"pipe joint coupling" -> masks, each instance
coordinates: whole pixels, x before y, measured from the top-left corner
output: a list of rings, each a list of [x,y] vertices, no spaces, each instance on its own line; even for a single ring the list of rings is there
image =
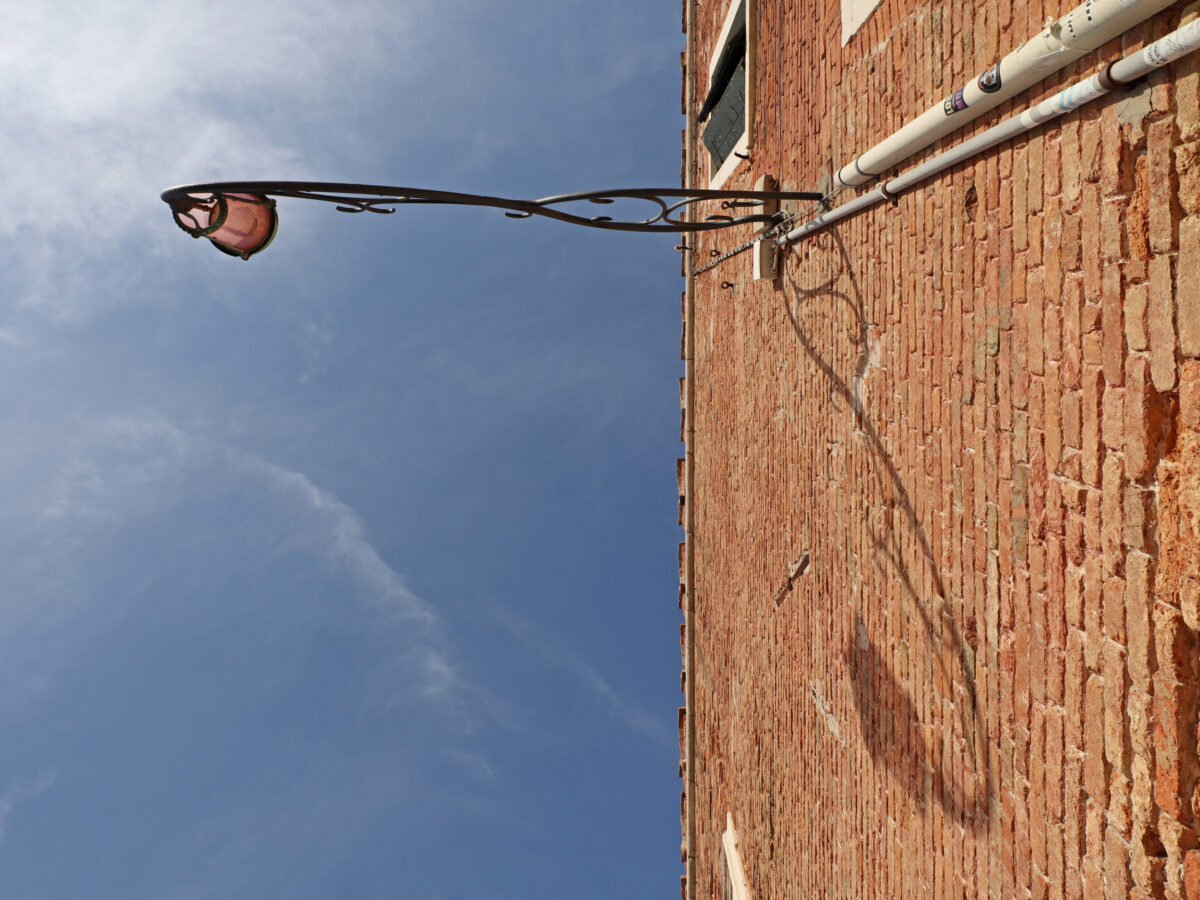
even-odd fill
[[[1127,89],[1132,87],[1142,80],[1140,78],[1129,81],[1123,81],[1116,78],[1113,74],[1113,69],[1117,61],[1108,63],[1098,74],[1097,77],[1100,87],[1107,92],[1115,92]]]

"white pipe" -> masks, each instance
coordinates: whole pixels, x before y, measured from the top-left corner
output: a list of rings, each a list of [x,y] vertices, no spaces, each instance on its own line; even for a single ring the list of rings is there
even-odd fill
[[[1095,99],[1143,77],[1148,73],[1200,48],[1200,18],[1181,27],[1143,49],[1112,64],[1100,73],[1075,83],[1051,97],[883,184],[875,190],[822,215],[791,231],[777,240],[779,246],[784,246],[861,210],[886,200],[971,157],[1011,139],[1048,121],[1066,114]]]
[[[833,177],[838,187],[858,186],[887,171],[944,136],[969,122],[1172,4],[1175,0],[1086,0],[1080,5],[1010,53],[982,74],[837,171]]]

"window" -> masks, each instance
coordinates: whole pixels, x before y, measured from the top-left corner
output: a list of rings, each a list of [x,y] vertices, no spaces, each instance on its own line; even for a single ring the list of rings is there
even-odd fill
[[[697,122],[703,126],[702,139],[709,152],[709,188],[718,188],[728,180],[749,148],[753,122],[755,21],[755,0],[732,0],[720,36],[710,59],[708,91],[697,117]]]

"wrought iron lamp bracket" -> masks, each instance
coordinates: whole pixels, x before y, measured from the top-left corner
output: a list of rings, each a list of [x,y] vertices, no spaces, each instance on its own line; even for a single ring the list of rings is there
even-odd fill
[[[761,205],[765,200],[820,200],[820,193],[779,191],[696,190],[644,188],[591,191],[551,196],[530,201],[418,188],[342,183],[271,181],[196,183],[167,189],[161,196],[177,214],[188,209],[200,197],[222,197],[233,194],[306,199],[332,203],[339,212],[391,214],[400,206],[431,204],[493,207],[513,218],[547,217],[572,224],[608,230],[667,233],[711,231],[746,224],[772,224],[778,215],[752,214],[742,215],[712,214],[695,221],[679,217],[681,213],[704,201],[721,201],[721,208],[732,211],[740,207]],[[653,211],[648,217],[619,220],[607,215],[585,216],[559,207],[583,201],[605,206],[626,199],[651,203]]]

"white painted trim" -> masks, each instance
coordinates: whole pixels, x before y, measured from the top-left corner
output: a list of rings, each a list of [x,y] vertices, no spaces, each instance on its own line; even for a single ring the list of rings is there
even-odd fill
[[[725,863],[733,891],[733,900],[753,900],[753,898],[739,853],[739,838],[733,822],[732,813],[727,813],[727,827],[722,836]]]
[[[744,161],[736,153],[750,153],[754,124],[757,71],[756,61],[757,39],[757,0],[731,0],[719,37],[710,54],[708,72],[710,85],[715,68],[730,37],[739,9],[743,9],[746,29],[746,95],[745,130],[733,150],[718,169],[714,169],[710,154],[708,189],[718,189],[724,186]]]
[[[746,0],[734,0],[730,4],[720,33],[709,60],[708,73],[710,81],[723,50],[731,35],[733,25],[736,20],[738,10],[745,5]],[[747,16],[747,28],[749,28],[749,21]]]
[[[881,0],[841,0],[841,8],[842,30],[841,43],[843,47],[850,41],[853,36],[866,22],[874,11],[880,4]]]

